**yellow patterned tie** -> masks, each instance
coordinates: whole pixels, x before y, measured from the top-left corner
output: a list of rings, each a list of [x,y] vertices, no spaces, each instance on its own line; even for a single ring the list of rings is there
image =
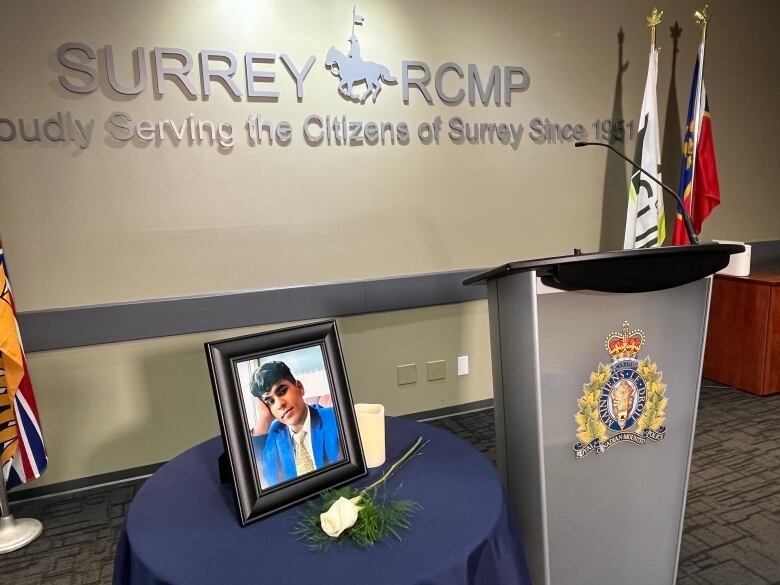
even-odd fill
[[[296,470],[298,476],[308,473],[314,470],[314,464],[308,451],[305,446],[306,431],[302,430],[294,442],[295,442],[294,457],[295,458]]]

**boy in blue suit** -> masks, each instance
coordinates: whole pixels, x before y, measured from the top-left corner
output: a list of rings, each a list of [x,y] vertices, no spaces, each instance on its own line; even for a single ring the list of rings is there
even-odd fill
[[[279,360],[264,364],[253,372],[250,381],[250,391],[264,406],[259,407],[260,419],[253,432],[253,447],[261,479],[261,487],[266,488],[311,472],[334,463],[342,458],[337,420],[333,408],[306,404],[303,399],[304,389],[302,382],[295,379],[287,365]]]

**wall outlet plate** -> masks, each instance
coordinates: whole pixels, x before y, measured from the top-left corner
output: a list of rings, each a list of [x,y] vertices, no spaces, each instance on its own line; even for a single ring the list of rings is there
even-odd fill
[[[445,360],[439,360],[435,361],[431,361],[427,362],[427,377],[428,381],[432,381],[436,380],[445,379],[446,373]]]
[[[417,372],[416,363],[411,363],[397,366],[397,385],[406,385],[416,383],[417,379]]]

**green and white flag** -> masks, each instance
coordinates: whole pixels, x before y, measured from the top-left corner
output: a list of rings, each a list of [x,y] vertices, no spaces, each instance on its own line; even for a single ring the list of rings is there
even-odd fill
[[[648,178],[647,174],[636,170],[632,175],[629,186],[628,205],[624,243],[624,249],[658,247],[663,243],[666,235],[662,189],[659,185]],[[659,126],[656,91],[658,66],[658,49],[652,48],[650,55],[647,77],[641,111],[634,162],[651,173],[657,180],[661,182]]]

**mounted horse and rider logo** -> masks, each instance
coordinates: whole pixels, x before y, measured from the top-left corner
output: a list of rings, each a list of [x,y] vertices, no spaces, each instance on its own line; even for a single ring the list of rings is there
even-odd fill
[[[386,66],[372,61],[365,61],[361,58],[359,41],[354,33],[355,24],[362,25],[364,21],[363,17],[356,14],[353,7],[353,19],[352,34],[350,38],[350,49],[346,55],[333,46],[329,50],[326,57],[325,66],[330,70],[332,74],[339,77],[338,91],[344,98],[353,101],[364,103],[368,97],[372,95],[372,101],[375,102],[382,88],[382,82],[393,83],[397,81]],[[366,83],[366,91],[361,95],[354,95],[353,86],[362,83]]]

